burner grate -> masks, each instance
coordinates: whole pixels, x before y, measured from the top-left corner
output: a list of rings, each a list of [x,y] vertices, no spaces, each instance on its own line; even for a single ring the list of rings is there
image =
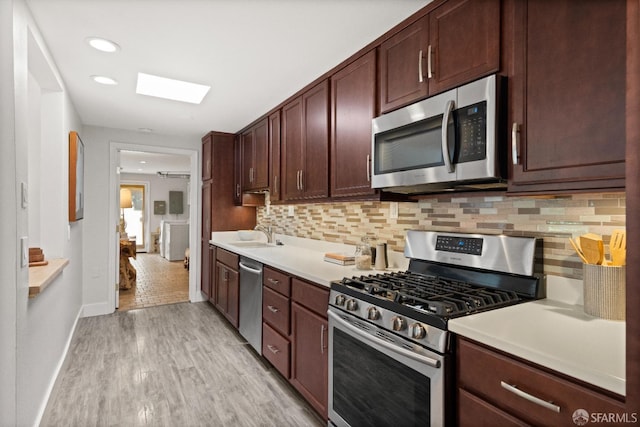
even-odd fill
[[[494,289],[457,280],[411,272],[394,272],[367,276],[360,276],[342,279],[342,284],[359,290],[366,293],[410,307],[414,309],[444,317],[454,317],[488,309],[512,304],[520,300],[515,292],[507,290]]]

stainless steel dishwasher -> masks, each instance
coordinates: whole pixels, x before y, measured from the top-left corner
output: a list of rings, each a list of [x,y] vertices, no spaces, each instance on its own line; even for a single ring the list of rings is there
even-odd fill
[[[261,354],[262,340],[262,274],[263,268],[262,264],[249,258],[244,257],[240,257],[239,265],[240,269],[239,311],[239,332],[259,354]]]

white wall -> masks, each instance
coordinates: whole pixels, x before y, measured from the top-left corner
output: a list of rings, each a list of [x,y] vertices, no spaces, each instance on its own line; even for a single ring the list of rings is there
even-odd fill
[[[165,147],[171,149],[183,149],[197,151],[199,160],[201,151],[201,140],[196,138],[192,139],[91,126],[84,126],[82,138],[85,145],[85,169],[91,171],[85,178],[85,196],[84,242],[85,254],[84,260],[83,315],[89,316],[113,312],[113,301],[109,301],[113,284],[109,282],[110,264],[110,245],[116,228],[119,215],[117,206],[114,213],[110,211],[111,204],[115,205],[111,191],[110,174],[111,170],[110,153],[112,144],[117,144],[122,150],[142,151],[141,147]],[[110,215],[114,217],[114,223],[110,225]],[[196,227],[192,227],[194,233],[199,233]]]
[[[0,94],[0,183],[1,198],[12,202],[1,204],[0,238],[3,243],[0,247],[0,314],[0,411],[2,424],[26,426],[37,424],[62,361],[76,321],[81,311],[82,291],[82,224],[75,224],[69,228],[67,220],[67,203],[68,131],[81,129],[80,119],[64,90],[62,82],[41,38],[24,0],[4,1],[0,2],[0,77],[2,90]],[[52,249],[44,255],[66,257],[71,260],[61,275],[33,300],[28,298],[28,269],[20,266],[18,254],[21,236],[30,237],[30,224],[33,224],[33,240]],[[47,165],[30,165],[29,146],[38,145],[42,156],[48,155]],[[28,207],[21,207],[19,189],[22,182],[35,189]],[[29,167],[41,167],[40,174],[29,174]],[[40,80],[43,71],[50,73],[46,79]],[[51,76],[57,89],[50,90]],[[46,206],[46,212],[37,213],[41,206]],[[36,94],[46,87],[46,95]]]

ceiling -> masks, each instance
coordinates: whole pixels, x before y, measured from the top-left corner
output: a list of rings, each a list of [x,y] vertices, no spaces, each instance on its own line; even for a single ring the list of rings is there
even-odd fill
[[[187,174],[191,171],[190,157],[188,156],[169,154],[144,152],[130,151],[120,151],[120,171],[126,173],[149,174],[155,175],[159,172],[178,172]]]
[[[136,131],[149,130],[153,133],[199,139],[210,130],[235,133],[341,62],[426,4],[431,0],[26,0],[83,124]],[[160,99],[134,93],[138,72],[210,85],[211,89],[200,105]],[[110,54],[96,51],[87,44],[86,38],[92,36],[107,38],[120,45],[120,51]],[[106,75],[119,81],[117,86],[99,85],[90,79],[90,75]]]

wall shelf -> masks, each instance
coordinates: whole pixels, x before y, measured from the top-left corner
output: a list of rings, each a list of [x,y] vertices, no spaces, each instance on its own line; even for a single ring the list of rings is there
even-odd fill
[[[33,298],[40,294],[53,280],[61,274],[63,270],[69,262],[69,259],[61,258],[53,259],[48,260],[48,264],[44,266],[37,266],[29,267],[29,298]]]

